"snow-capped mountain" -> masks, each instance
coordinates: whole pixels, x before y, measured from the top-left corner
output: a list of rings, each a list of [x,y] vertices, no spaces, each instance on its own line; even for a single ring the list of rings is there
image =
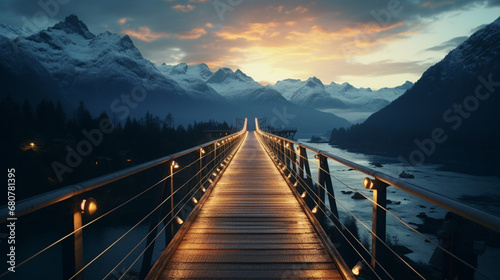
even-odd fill
[[[322,133],[335,127],[344,127],[349,125],[348,121],[333,115],[298,106],[289,102],[276,90],[262,86],[239,70],[234,72],[226,68],[220,69],[214,73],[204,64],[192,65],[181,64],[176,66],[156,65],[145,59],[129,37],[106,32],[96,35],[91,32],[84,23],[72,14],[61,22],[47,29],[34,33],[24,29],[17,29],[4,25],[0,26],[0,97],[10,94],[14,98],[21,102],[27,99],[34,105],[44,98],[59,100],[71,111],[82,101],[94,116],[104,111],[115,119],[123,119],[127,116],[141,118],[147,111],[164,118],[169,112],[173,114],[177,124],[186,124],[196,120],[205,120],[209,119],[231,121],[236,117],[265,117],[274,122],[275,126],[293,126],[306,135]]]
[[[340,139],[332,136],[332,140],[342,142],[341,144],[360,147],[369,143],[371,148],[378,147],[389,149],[404,147],[414,152],[401,154],[408,159],[408,155],[412,155],[412,161],[422,161],[438,152],[453,151],[453,155],[479,159],[481,164],[485,164],[489,158],[498,165],[498,155],[500,155],[500,113],[498,109],[500,105],[500,54],[500,17],[498,19],[476,32],[460,45],[445,56],[445,58],[424,72],[421,78],[403,95],[386,107],[375,113],[363,123],[347,132]]]
[[[288,100],[296,104],[312,107],[318,109],[355,109],[370,112],[374,112],[386,106],[402,94],[414,84],[408,81],[404,84],[394,88],[383,88],[377,91],[373,91],[369,88],[356,88],[348,83],[338,84],[333,82],[328,85],[324,85],[320,79],[313,77],[305,81],[294,79],[288,79],[278,82],[274,85],[270,86],[278,91]]]
[[[210,78],[213,74],[206,64],[192,65],[188,66],[185,62],[177,65],[168,65],[164,64],[155,66],[166,78],[170,78],[174,80],[185,90],[186,94],[195,99],[210,99],[216,101],[222,101],[222,97],[211,87],[207,85],[206,80]]]
[[[328,93],[323,83],[317,77],[312,77],[305,81],[303,81],[296,79],[287,79],[282,81],[278,81],[275,85],[270,85],[268,86],[278,91],[288,100],[296,104],[320,109],[327,108],[344,108],[347,106],[341,100]]]

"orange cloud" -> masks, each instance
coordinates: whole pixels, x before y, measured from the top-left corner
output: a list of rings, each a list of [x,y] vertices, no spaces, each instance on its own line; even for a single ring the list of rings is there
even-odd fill
[[[185,5],[178,4],[178,5],[173,6],[172,9],[179,12],[189,12],[193,10],[194,10],[195,6],[189,4]]]
[[[123,25],[129,21],[131,20],[131,18],[123,17],[125,18],[120,18],[117,22],[121,25]]]
[[[225,40],[232,40],[243,39],[247,41],[260,41],[267,37],[267,38],[276,37],[281,33],[275,29],[280,25],[277,23],[272,22],[268,23],[252,23],[248,24],[246,30],[242,31],[233,27],[225,27],[220,31],[215,34]]]
[[[144,27],[139,27],[138,31],[130,29],[128,29],[121,32],[123,33],[136,38],[142,41],[149,42],[155,41],[156,40],[160,38],[169,37],[170,37],[170,34],[163,32],[151,32],[150,28],[146,27],[148,26],[142,26]]]
[[[203,35],[204,35],[207,33],[205,29],[202,27],[198,27],[189,31],[178,33],[174,35],[176,37],[180,39],[197,39]]]

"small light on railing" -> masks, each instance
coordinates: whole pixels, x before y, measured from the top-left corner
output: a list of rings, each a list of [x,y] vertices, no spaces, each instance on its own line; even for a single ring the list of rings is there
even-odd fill
[[[171,165],[173,168],[179,168],[179,166],[177,162],[173,161],[172,160]]]
[[[363,271],[364,269],[364,265],[362,261],[358,261],[354,267],[352,268],[352,272],[355,276],[359,276]]]
[[[213,171],[212,176],[216,177],[218,175],[216,174],[218,173],[214,172]]]
[[[90,215],[94,214],[97,210],[97,203],[95,199],[91,197],[92,198],[83,199],[80,206],[82,213],[89,215]]]
[[[204,149],[202,148],[200,148],[200,152],[201,154],[205,154],[206,153]]]
[[[298,181],[297,181],[292,185],[295,187],[299,186],[298,185]]]
[[[300,155],[301,153],[300,151],[300,147],[297,147],[296,150],[297,150],[297,154]]]
[[[194,197],[192,197],[192,202],[195,204],[199,203],[198,202],[198,200]]]
[[[221,163],[220,165],[221,167],[225,167],[224,163]]]
[[[209,178],[208,181],[211,185],[213,183],[212,179]]]
[[[175,219],[177,224],[182,225],[184,223],[182,219],[180,217],[176,216]]]
[[[215,169],[218,171],[216,172],[220,172],[221,171],[220,168]]]
[[[290,172],[287,177],[287,178],[291,178],[292,174]]]
[[[318,212],[318,206],[317,205],[310,211],[315,214]]]
[[[218,147],[219,145],[220,147],[220,143],[219,142],[216,143]]]
[[[202,186],[201,189],[202,192],[205,193],[207,191],[205,187]]]
[[[372,179],[371,179],[367,177],[366,177],[363,182],[364,188],[367,189],[373,189],[374,184]]]
[[[286,168],[286,166],[283,166],[282,170],[284,171]]]
[[[290,148],[288,147],[290,146],[288,142],[285,146],[286,148]]]
[[[305,198],[306,196],[306,191],[304,191],[301,195],[302,198]]]

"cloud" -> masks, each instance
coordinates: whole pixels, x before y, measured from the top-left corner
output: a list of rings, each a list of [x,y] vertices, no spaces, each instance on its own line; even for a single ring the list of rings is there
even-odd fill
[[[459,36],[461,37],[456,37],[449,40],[439,45],[427,49],[424,51],[444,51],[448,52],[455,48],[463,42],[469,38],[466,36]]]
[[[189,31],[178,33],[174,35],[176,37],[180,39],[197,39],[203,35],[207,34],[206,30],[202,27],[198,27]]]
[[[195,6],[190,4],[184,5],[179,4],[174,6],[173,5],[172,9],[179,12],[189,12],[194,10],[195,8]]]
[[[145,26],[139,27],[138,31],[130,29],[124,30],[121,33],[126,34],[133,37],[145,42],[152,42],[160,38],[170,37],[170,34],[163,32],[152,32],[149,27]]]
[[[117,22],[119,23],[117,24],[123,25],[127,23],[129,21],[133,19],[125,17],[124,18],[120,18]]]
[[[300,14],[308,12],[308,8],[301,6],[299,6],[291,10],[285,12],[285,14],[290,15],[288,14],[298,13]],[[284,6],[279,6],[282,7]]]
[[[484,6],[491,11],[498,11],[500,0],[447,0],[402,1],[390,0],[353,1],[339,0],[318,0],[312,1],[294,0],[280,1],[258,0],[247,1],[231,0],[217,0],[229,5],[232,10],[225,10],[222,21],[213,4],[215,0],[147,0],[141,1],[123,0],[89,1],[67,1],[59,6],[59,11],[38,28],[46,28],[74,13],[96,34],[106,31],[130,35],[145,58],[155,62],[169,62],[206,63],[212,66],[226,66],[252,70],[247,73],[259,80],[273,80],[275,76],[259,77],[254,73],[274,72],[276,76],[302,78],[320,74],[325,81],[334,80],[343,75],[366,77],[369,73],[384,75],[392,71],[412,72],[423,71],[424,63],[405,61],[374,63],[392,55],[386,51],[389,46],[403,42],[415,34],[427,32],[425,24],[438,21],[451,12],[458,15]],[[30,0],[0,0],[0,22],[20,27],[24,25],[23,17],[33,22],[40,19],[33,16],[46,12],[38,3]],[[460,43],[457,41],[439,43],[439,37],[437,41],[429,43],[436,46],[423,54],[424,58],[415,57],[411,59],[437,62],[441,54],[435,51]],[[451,36],[467,35],[473,26],[468,26],[466,31]],[[471,25],[478,25],[491,19],[486,17]],[[427,41],[418,51],[429,47]],[[399,3],[397,10],[389,4]],[[483,18],[483,14],[477,14],[478,18]],[[356,62],[363,61],[368,65]]]

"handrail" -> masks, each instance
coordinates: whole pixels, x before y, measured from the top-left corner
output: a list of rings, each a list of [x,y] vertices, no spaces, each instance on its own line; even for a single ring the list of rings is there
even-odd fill
[[[468,219],[495,231],[500,233],[500,217],[491,214],[467,205],[434,192],[428,190],[414,184],[403,181],[394,177],[367,167],[342,158],[295,141],[268,133],[259,129],[257,118],[256,121],[256,130],[258,133],[298,145],[318,154],[324,156],[363,173],[374,177],[374,178],[434,204]]]
[[[245,118],[245,123],[243,127],[240,131],[227,136],[189,149],[144,163],[108,174],[79,183],[71,185],[49,192],[36,196],[22,200],[16,204],[16,218],[20,217],[57,203],[114,182],[167,162],[170,160],[183,156],[221,141],[243,134],[247,129],[247,121]],[[0,223],[6,222],[10,216],[7,205],[1,206],[0,215]]]

